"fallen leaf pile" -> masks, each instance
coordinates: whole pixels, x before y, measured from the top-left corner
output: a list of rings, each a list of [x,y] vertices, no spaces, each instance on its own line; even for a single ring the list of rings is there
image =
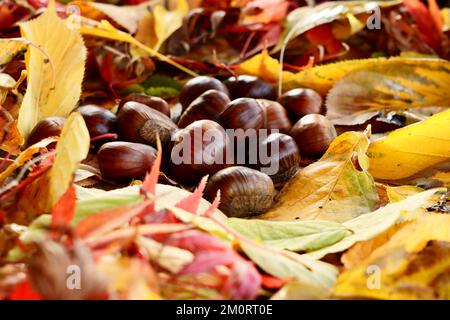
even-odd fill
[[[288,0],[196,1],[181,0],[165,1],[121,0],[112,2],[72,1],[5,1],[0,2],[0,300],[46,299],[450,299],[450,61],[449,9],[436,0],[352,1],[303,1]],[[266,175],[258,163],[234,163],[216,167],[206,161],[171,169],[178,138],[196,125],[222,128],[281,129],[269,136],[295,141],[286,154],[296,153],[294,166],[281,175]],[[328,129],[317,132],[331,138],[322,150],[305,151],[310,134],[295,139],[295,130],[313,130],[316,123],[327,123]],[[307,92],[318,101],[315,112],[293,110],[284,97]],[[225,118],[241,107],[254,102],[257,111],[246,121]],[[214,189],[214,184],[234,182],[224,179],[234,170],[241,186]],[[210,87],[199,89],[192,84],[198,79],[208,79]],[[124,117],[128,109],[142,108],[136,119]],[[188,115],[198,120],[183,127],[178,120]],[[106,159],[107,146],[118,147]],[[222,149],[214,149],[213,157],[222,157]],[[246,150],[245,160],[258,151]],[[225,149],[233,141],[225,136]],[[132,154],[124,159],[118,150]]]

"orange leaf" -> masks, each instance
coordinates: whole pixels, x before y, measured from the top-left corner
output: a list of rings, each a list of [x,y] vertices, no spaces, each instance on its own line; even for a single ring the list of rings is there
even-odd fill
[[[65,193],[61,196],[59,200],[55,206],[52,213],[51,227],[56,229],[61,228],[65,228],[69,227],[72,220],[74,216],[76,203],[76,195],[74,186],[71,184]]]

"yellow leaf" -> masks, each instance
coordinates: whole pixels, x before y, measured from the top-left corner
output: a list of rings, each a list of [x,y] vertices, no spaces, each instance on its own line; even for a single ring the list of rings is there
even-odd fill
[[[422,122],[404,127],[391,133],[386,137],[371,143],[368,153],[370,160],[370,165],[369,169],[374,178],[386,180],[396,180],[409,177],[420,171],[438,164],[450,161],[450,110],[448,110],[437,114]]]
[[[67,189],[80,162],[85,159],[89,151],[90,141],[89,133],[82,117],[79,113],[72,113],[67,120],[61,133],[61,137],[56,147],[56,156],[54,164],[49,173],[50,175],[50,202],[52,207],[54,206],[60,197]]]
[[[369,119],[380,110],[385,109],[402,110],[414,107],[450,107],[450,94],[447,89],[447,83],[450,83],[450,62],[444,60],[419,58],[392,58],[375,64],[368,64],[351,71],[337,82],[328,93],[326,104],[327,108],[327,117],[336,124],[347,125],[355,125],[363,123]]]
[[[343,222],[342,225],[348,229],[354,232],[347,236],[340,241],[330,246],[306,254],[319,260],[328,254],[342,252],[348,249],[358,242],[370,240],[389,229],[397,223],[402,222],[405,215],[409,215],[423,208],[435,194],[445,192],[445,189],[431,189],[407,198],[399,202],[391,203],[372,212],[361,215],[351,220]]]
[[[342,255],[341,261],[346,269],[351,269],[356,267],[362,262],[370,256],[375,250],[383,245],[389,241],[392,236],[396,234],[400,230],[410,222],[405,222],[396,224],[387,230],[373,238],[369,240],[365,241],[361,241],[357,243]]]
[[[154,49],[158,50],[166,39],[168,39],[172,33],[182,26],[183,18],[188,12],[189,8],[186,0],[176,0],[176,9],[170,11],[160,4],[155,6],[153,11],[154,23],[155,36],[156,36],[155,42],[149,45]]]
[[[19,203],[20,208],[25,212],[38,214],[51,211],[61,196],[67,189],[72,181],[75,172],[79,164],[88,154],[90,143],[89,133],[82,117],[79,113],[72,113],[67,119],[56,147],[56,157],[52,167],[44,176],[34,182],[26,188],[22,197]]]
[[[365,154],[368,147],[368,138],[364,133],[354,132],[346,132],[334,140],[323,157],[318,161],[297,172],[295,176],[284,186],[280,193],[279,198],[271,211],[257,218],[276,220],[315,219],[337,221],[342,222],[372,211],[378,200],[378,197],[373,179],[367,172],[367,158]],[[352,159],[356,154],[362,171],[358,171],[352,163]]]
[[[81,35],[67,26],[56,14],[54,1],[50,1],[47,9],[42,15],[35,19],[21,24],[21,31],[24,37],[34,44],[41,47],[48,54],[47,58],[37,47],[31,46],[26,56],[26,60],[28,75],[28,86],[19,112],[18,125],[21,134],[26,138],[37,122],[45,117],[54,116],[60,116],[65,117],[75,108],[80,96],[86,56],[86,50]]]
[[[238,74],[242,74],[258,76],[260,78],[271,83],[277,82],[279,76],[280,64],[277,59],[271,58],[266,48],[261,53],[251,58],[240,64],[236,72]],[[283,81],[289,81],[294,74],[290,72],[284,71],[283,74]]]
[[[13,38],[11,39],[0,39],[0,66],[4,66],[5,65],[9,62],[17,55],[20,53],[25,51],[28,45],[28,43],[25,39],[19,38]]]
[[[77,28],[83,35],[87,35],[104,38],[117,41],[121,41],[132,44],[146,53],[168,63],[194,77],[198,76],[198,74],[179,64],[155,50],[143,44],[132,36],[115,28],[106,20],[99,22],[82,17],[69,17],[69,22],[72,27]]]
[[[358,263],[357,266],[344,272],[339,277],[335,289],[335,294],[339,297],[358,297],[382,299],[450,299],[448,275],[450,270],[450,216],[441,214],[425,214],[402,228],[385,243],[379,247],[362,263]]]
[[[283,91],[285,91],[300,87],[305,87],[313,89],[320,93],[324,97],[336,82],[350,72],[354,70],[365,66],[377,64],[387,59],[381,58],[372,58],[374,59],[354,60],[348,60],[340,62],[322,65],[311,68],[300,72],[291,78],[286,80],[283,79]]]
[[[14,162],[7,167],[4,171],[0,172],[0,184],[4,181],[9,177],[10,177],[13,172],[24,165],[28,161],[32,158],[34,154],[38,152],[41,149],[45,148],[49,144],[55,141],[55,138],[50,138],[44,139],[37,143],[29,147],[23,151],[15,158]]]
[[[394,187],[386,186],[386,191],[390,202],[397,202],[405,199],[408,197],[421,192],[424,190],[422,189],[414,186],[404,185],[406,186],[402,186]]]
[[[137,5],[119,6],[111,4],[106,3],[94,2],[87,2],[77,1],[84,5],[92,7],[100,11],[106,15],[125,28],[132,34],[134,34],[138,27],[138,23],[144,16],[148,15],[152,7],[155,3],[155,1],[147,1],[140,3]]]

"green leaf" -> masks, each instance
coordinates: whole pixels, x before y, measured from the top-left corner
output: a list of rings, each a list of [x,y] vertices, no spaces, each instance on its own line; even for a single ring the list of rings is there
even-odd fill
[[[172,78],[165,76],[157,75],[153,75],[141,83],[141,86],[145,88],[154,87],[163,87],[172,88],[177,90],[181,90],[182,86],[182,84]]]
[[[241,241],[240,246],[247,256],[262,269],[266,272],[276,277],[283,279],[294,279],[309,286],[318,286],[326,288],[330,288],[335,283],[338,273],[337,268],[330,264],[316,260],[306,255],[301,255],[288,251],[250,243]]]
[[[110,194],[110,195],[82,200],[77,202],[76,210],[72,225],[76,225],[80,221],[98,212],[123,206],[130,206],[138,203],[143,200],[143,196],[137,195],[130,195]]]
[[[341,240],[351,232],[341,224],[331,221],[296,221],[292,222],[278,221],[252,220],[235,218],[231,218],[227,220],[229,226],[241,234],[254,240],[261,241],[272,246],[283,249],[306,252],[317,250],[331,245]]]
[[[150,87],[145,90],[145,93],[151,96],[155,96],[159,97],[164,98],[172,97],[178,95],[179,91],[173,88],[167,87]]]
[[[330,253],[335,253],[344,251],[352,246],[357,242],[361,241],[365,241],[373,238],[385,231],[395,224],[400,219],[402,214],[414,211],[423,206],[435,193],[447,190],[445,189],[431,189],[409,197],[401,201],[389,204],[372,212],[342,223],[347,228],[354,232],[340,241],[328,247],[308,253],[308,256],[319,259]]]

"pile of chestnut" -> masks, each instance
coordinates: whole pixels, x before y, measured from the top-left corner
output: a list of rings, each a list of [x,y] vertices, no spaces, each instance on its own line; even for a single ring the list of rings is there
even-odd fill
[[[336,131],[332,123],[322,115],[322,97],[312,89],[301,88],[288,91],[278,98],[272,85],[254,76],[242,75],[222,81],[208,76],[200,76],[187,81],[178,96],[182,111],[175,123],[168,103],[163,99],[139,93],[132,93],[121,100],[116,113],[95,105],[85,105],[78,108],[86,123],[97,155],[99,169],[104,180],[120,183],[127,183],[134,179],[142,179],[152,166],[156,156],[157,138],[161,140],[163,155],[162,170],[168,177],[184,186],[195,186],[205,174],[210,176],[205,190],[205,199],[212,201],[220,189],[221,203],[220,208],[226,215],[241,217],[263,213],[272,205],[276,186],[285,182],[299,169],[301,157],[314,159],[322,155],[336,136]],[[230,137],[225,129],[252,129],[257,133],[265,128],[269,133],[256,147],[249,144],[243,155],[234,155],[241,158],[241,163],[233,158],[232,164],[225,159],[228,149],[236,145],[236,136]],[[30,145],[46,137],[59,135],[65,118],[52,117],[39,121],[26,142]],[[271,160],[276,161],[278,170],[269,176],[260,170],[264,164],[247,161],[258,152],[258,146],[269,146],[276,142],[278,147],[276,154],[270,154]],[[191,147],[187,161],[174,161],[176,151],[181,156],[187,156],[182,146],[187,141]],[[200,138],[204,134],[213,132],[215,138],[199,144],[194,140],[199,138],[194,132],[200,132]],[[118,141],[101,139],[112,133],[118,134]],[[211,162],[204,159],[209,154],[212,158],[224,160]]]

